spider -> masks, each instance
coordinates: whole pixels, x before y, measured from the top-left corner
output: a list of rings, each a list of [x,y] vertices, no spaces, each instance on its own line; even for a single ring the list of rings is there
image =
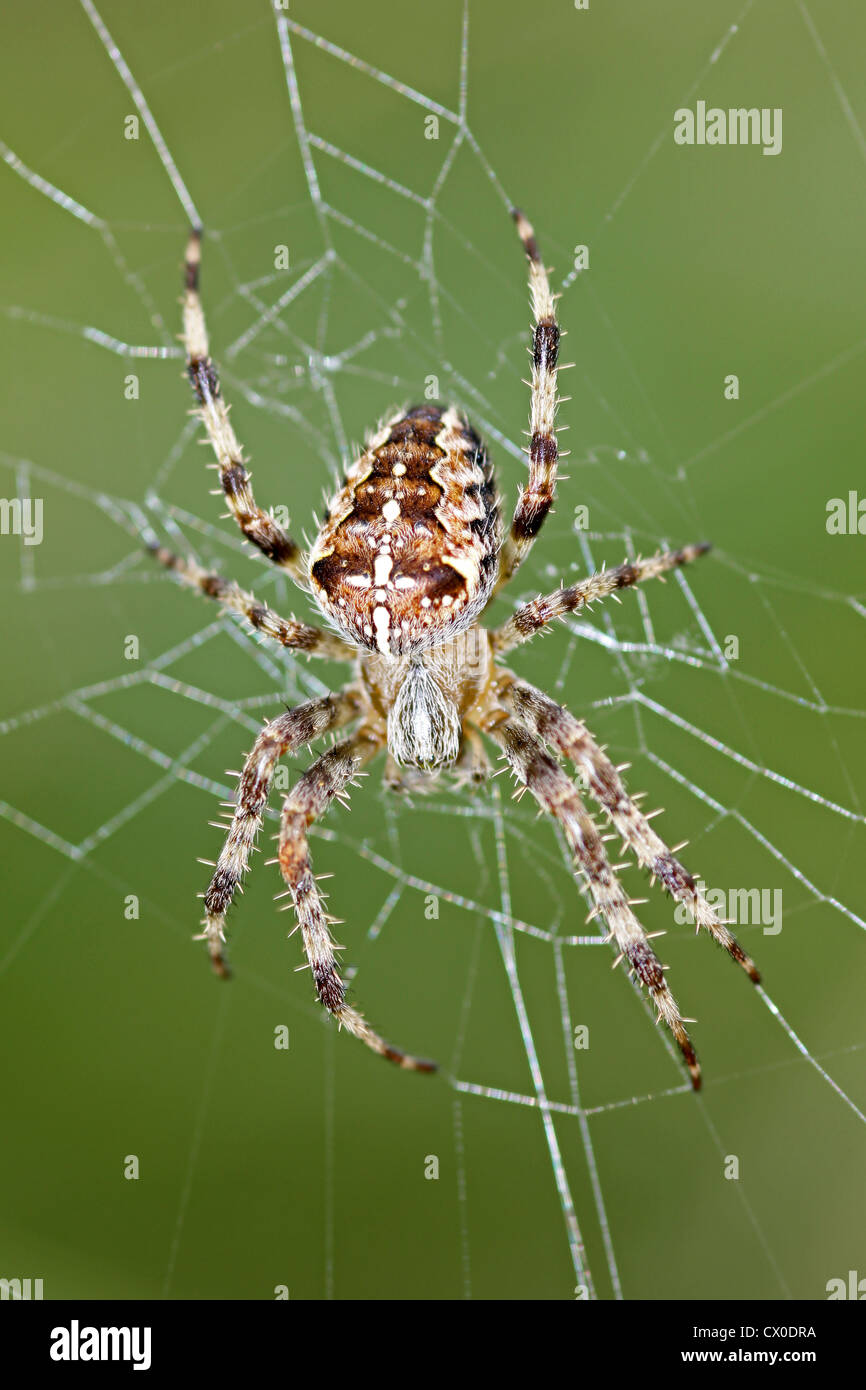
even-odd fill
[[[319,757],[284,797],[276,861],[292,902],[318,998],[339,1024],[384,1057],[408,1069],[431,1073],[437,1065],[386,1043],[345,995],[328,914],[311,862],[307,830],[353,783],[359,770],[384,749],[386,783],[395,789],[448,768],[479,784],[490,774],[484,739],[495,743],[520,784],[560,826],[610,941],[648,993],[679,1046],[696,1090],[702,1078],[696,1054],[662,967],[622,886],[603,840],[620,837],[636,858],[757,983],[758,970],[625,788],[619,772],[580,719],[504,666],[501,658],[558,619],[622,589],[688,564],[710,548],[700,543],[620,565],[523,604],[498,628],[479,626],[485,608],[524,562],[554,501],[557,464],[557,365],[560,335],[552,292],[532,227],[516,208],[512,214],[526,254],[533,317],[528,483],[521,491],[504,539],[493,466],[484,444],[459,409],[428,403],[394,415],[381,424],[343,478],[308,555],[256,502],[213,361],[199,291],[201,229],[192,230],[186,251],[183,335],[189,377],[228,505],[246,539],[312,597],[325,618],[326,629],[282,617],[239,586],[153,543],[151,553],[183,582],[245,618],[254,629],[287,649],[352,665],[351,681],[340,690],[301,704],[264,724],[239,775],[231,823],[204,899],[203,939],[217,975],[229,976],[224,947],[226,915],[248,866],[279,760],[325,734],[350,729]],[[615,835],[602,836],[563,764],[573,765]]]

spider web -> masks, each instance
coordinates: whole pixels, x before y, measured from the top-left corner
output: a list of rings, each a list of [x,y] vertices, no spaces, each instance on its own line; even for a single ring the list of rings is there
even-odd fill
[[[18,547],[6,581],[21,639],[38,634],[3,719],[7,856],[25,869],[0,966],[0,979],[25,1001],[68,955],[68,973],[144,970],[142,1022],[120,1073],[147,1117],[140,1139],[121,1126],[116,1142],[137,1152],[164,1104],[173,1117],[150,1239],[136,1226],[123,1253],[99,1244],[70,1292],[106,1293],[119,1272],[129,1293],[266,1297],[275,1282],[302,1296],[537,1297],[822,1296],[826,1280],[857,1266],[845,1185],[862,1169],[866,1099],[862,1067],[864,705],[855,667],[866,609],[854,592],[854,537],[822,546],[825,495],[848,494],[844,471],[818,481],[811,519],[777,505],[779,436],[826,443],[827,419],[844,412],[866,345],[845,314],[753,387],[734,417],[705,395],[689,429],[661,396],[649,328],[625,317],[611,281],[640,250],[648,188],[674,198],[669,112],[714,89],[740,95],[755,53],[774,107],[769,4],[714,5],[689,20],[658,127],[619,137],[591,213],[574,211],[576,174],[555,162],[541,178],[531,129],[514,154],[483,107],[497,87],[490,53],[504,63],[529,21],[521,9],[445,6],[417,19],[418,42],[394,30],[390,8],[214,7],[207,32],[84,0],[36,50],[70,102],[75,81],[94,94],[61,133],[10,107],[3,192],[30,222],[4,310],[23,378],[43,384],[46,362],[67,445],[4,452],[7,496],[45,499],[46,544]],[[439,783],[409,806],[383,793],[378,769],[312,833],[317,870],[335,870],[331,909],[346,917],[347,973],[361,1006],[395,1043],[440,1057],[444,1082],[395,1075],[323,1024],[268,905],[273,873],[259,859],[231,922],[236,984],[223,994],[198,985],[188,908],[215,803],[230,799],[239,752],[279,708],[324,692],[340,673],[272,651],[152,570],[141,543],[154,536],[238,579],[283,612],[302,610],[283,579],[253,561],[205,493],[195,422],[185,418],[175,294],[185,226],[204,223],[204,305],[234,424],[254,460],[258,501],[288,508],[293,531],[378,414],[428,394],[463,405],[493,447],[507,508],[524,473],[526,307],[523,263],[507,213],[516,200],[535,221],[576,365],[563,376],[566,464],[556,512],[501,607],[605,564],[723,529],[724,541],[701,566],[568,623],[514,657],[514,667],[576,710],[629,769],[628,782],[668,808],[659,830],[713,886],[782,892],[783,930],[752,921],[737,929],[767,980],[753,991],[654,894],[639,911],[649,930],[663,930],[675,993],[696,1026],[707,1086],[694,1098],[672,1045],[586,915],[563,845],[502,777],[477,798]],[[785,10],[785,34],[809,69],[807,100],[832,131],[839,173],[861,187],[864,141],[850,79],[822,31],[842,36],[832,11],[803,3]],[[292,1099],[248,1040],[261,1015],[291,1024]],[[141,899],[138,939],[100,922],[84,946],[92,906],[117,893]],[[205,119],[235,75],[252,108],[210,130]],[[231,1255],[209,1283],[214,1200],[228,1223]],[[148,1036],[166,999],[173,1083],[153,1077],[163,1055]],[[641,39],[635,14],[599,42],[603,63]],[[45,390],[21,398],[16,440],[36,431]],[[112,175],[120,125],[137,116],[126,174]],[[545,84],[545,52],[528,47],[523,84]],[[274,1224],[256,1256],[243,1260],[241,1230]],[[784,338],[784,312],[779,310],[753,362]],[[46,1243],[27,1228],[19,1248],[49,1262]],[[230,1138],[238,1112],[247,1126],[244,1168]],[[94,1111],[102,1120],[112,1080],[104,1062]],[[555,109],[584,121],[584,99],[573,91]],[[592,270],[574,268],[574,242],[590,246]],[[522,102],[513,128],[547,118]],[[119,659],[128,634],[140,638],[139,657]],[[36,1004],[24,1016],[31,1039],[43,1024]]]

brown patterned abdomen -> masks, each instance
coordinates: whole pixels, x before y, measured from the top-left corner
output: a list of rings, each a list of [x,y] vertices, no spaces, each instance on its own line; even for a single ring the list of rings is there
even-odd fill
[[[495,577],[499,539],[499,511],[491,464],[479,437],[455,410],[426,404],[388,422],[374,437],[333,500],[310,557],[310,574],[317,603],[352,641],[384,655],[408,655],[441,642],[474,621],[489,597]]]

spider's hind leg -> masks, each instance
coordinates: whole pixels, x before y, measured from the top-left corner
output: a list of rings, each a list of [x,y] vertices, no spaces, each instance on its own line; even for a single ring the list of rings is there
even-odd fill
[[[556,484],[558,453],[556,426],[558,357],[561,333],[556,318],[555,301],[533,229],[521,212],[514,208],[512,213],[527,256],[534,325],[531,352],[529,474],[526,488],[521,490],[513,515],[509,533],[502,546],[496,588],[500,588],[509,581],[525,559],[553,504]]]
[[[186,250],[183,309],[183,340],[187,358],[187,373],[197,401],[197,413],[205,427],[214,455],[222,489],[229,507],[245,537],[274,564],[285,569],[302,588],[307,588],[301,548],[278,524],[271,515],[256,504],[241,447],[230,421],[229,408],[222,394],[218,373],[210,355],[208,332],[199,290],[201,229],[192,229]]]

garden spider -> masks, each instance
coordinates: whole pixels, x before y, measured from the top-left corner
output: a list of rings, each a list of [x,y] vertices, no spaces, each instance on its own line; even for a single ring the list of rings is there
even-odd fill
[[[611,940],[649,994],[680,1047],[696,1090],[701,1082],[696,1054],[658,959],[610,862],[600,833],[560,760],[574,764],[591,796],[638,861],[757,982],[757,969],[623,786],[621,775],[579,719],[499,663],[504,655],[559,618],[616,591],[690,562],[709,548],[701,544],[624,564],[524,604],[498,629],[477,625],[488,603],[523,563],[553,503],[557,463],[556,414],[559,331],[547,275],[531,226],[516,209],[513,214],[527,256],[533,316],[529,475],[503,542],[493,466],[481,440],[458,410],[427,403],[384,422],[344,478],[308,556],[257,503],[213,365],[199,292],[200,230],[192,231],[186,254],[183,320],[187,367],[228,505],[245,537],[317,602],[329,630],[283,618],[232,583],[153,544],[152,553],[184,582],[247,619],[254,629],[288,649],[352,664],[352,681],[338,692],[308,701],[264,724],[239,777],[232,822],[205,896],[204,939],[217,974],[228,975],[224,951],[226,913],[247,868],[279,759],[326,733],[355,726],[317,759],[284,799],[276,860],[290,896],[319,999],[341,1025],[381,1055],[413,1071],[434,1071],[436,1066],[387,1044],[347,999],[336,961],[331,925],[310,861],[307,828],[343,795],[361,767],[386,748],[386,779],[396,788],[405,768],[427,776],[451,765],[480,783],[489,773],[482,735],[497,744],[517,778],[561,828]]]

